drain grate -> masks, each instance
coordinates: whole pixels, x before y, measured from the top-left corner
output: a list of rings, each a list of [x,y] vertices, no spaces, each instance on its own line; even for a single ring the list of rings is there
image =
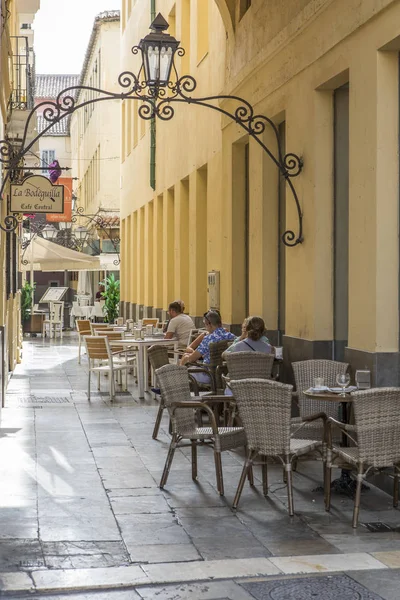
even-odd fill
[[[375,533],[399,532],[400,528],[396,526],[394,527],[382,522],[370,522],[368,523],[361,523],[361,526],[367,528],[370,532]]]
[[[30,396],[20,397],[17,399],[18,404],[28,405],[33,404],[59,404],[70,403],[70,399],[68,397],[58,396],[42,396],[28,395]]]
[[[349,577],[345,575],[332,576],[322,577],[318,576],[292,579],[288,580],[241,583],[242,587],[253,595],[256,600],[357,600],[382,600],[381,597],[371,592],[366,588]]]

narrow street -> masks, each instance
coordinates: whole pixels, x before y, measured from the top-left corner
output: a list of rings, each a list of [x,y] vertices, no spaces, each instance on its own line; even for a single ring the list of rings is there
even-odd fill
[[[223,452],[225,498],[217,496],[212,452],[207,447],[199,451],[199,483],[191,481],[190,448],[177,452],[165,492],[157,488],[168,449],[168,422],[165,415],[157,442],[151,438],[157,406],[151,395],[139,402],[134,383],[111,404],[108,397],[106,380],[100,393],[96,389],[89,404],[86,393],[87,377],[86,357],[78,366],[76,334],[66,334],[62,340],[32,339],[24,342],[23,360],[10,381],[0,429],[0,442],[2,453],[0,503],[0,589],[4,594],[83,592],[124,587],[129,590],[96,594],[95,599],[153,598],[240,599],[261,598],[312,598],[315,585],[320,598],[360,598],[393,600],[398,597],[397,585],[400,581],[400,536],[398,511],[391,508],[391,498],[374,487],[363,495],[361,523],[386,523],[386,532],[372,532],[362,524],[355,532],[351,527],[352,499],[334,495],[331,515],[325,514],[322,492],[314,491],[321,483],[320,463],[301,463],[294,479],[296,517],[287,516],[286,495],[281,468],[272,466],[269,474],[270,498],[262,497],[260,475],[257,471],[254,490],[246,485],[238,512],[230,509],[242,467],[243,455]],[[281,577],[311,574],[295,584]]]

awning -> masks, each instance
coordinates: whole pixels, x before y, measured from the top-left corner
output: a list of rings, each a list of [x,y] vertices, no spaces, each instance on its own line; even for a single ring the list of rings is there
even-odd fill
[[[21,264],[22,270],[28,271],[31,270],[31,262],[35,271],[63,271],[94,270],[96,271],[101,269],[99,257],[95,256],[90,256],[62,246],[37,236],[30,244],[24,254],[24,261],[28,264]]]

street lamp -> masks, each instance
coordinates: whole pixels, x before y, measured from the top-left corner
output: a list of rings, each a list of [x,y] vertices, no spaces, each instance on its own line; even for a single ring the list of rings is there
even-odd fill
[[[83,247],[86,238],[88,234],[88,230],[84,227],[82,226],[78,226],[74,231],[75,236],[79,241]]]
[[[51,241],[54,240],[57,236],[58,231],[57,230],[54,226],[50,225],[46,225],[42,230],[41,233],[44,239]]]
[[[146,82],[148,86],[165,86],[169,83],[172,65],[175,53],[180,43],[172,36],[164,32],[170,26],[160,12],[149,27],[153,31],[140,41],[139,48],[141,50]]]
[[[59,222],[59,229],[62,230],[70,230],[72,226],[72,223],[70,222]]]

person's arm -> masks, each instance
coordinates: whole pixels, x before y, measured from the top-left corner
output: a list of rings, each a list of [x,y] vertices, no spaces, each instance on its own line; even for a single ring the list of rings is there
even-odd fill
[[[173,321],[175,320],[173,319],[171,319],[168,324],[167,331],[164,335],[164,339],[170,339],[174,337],[176,332],[176,326]]]
[[[204,338],[207,334],[207,332],[203,332],[195,338],[195,340],[185,349],[185,353],[192,353],[200,344],[203,340]]]
[[[198,350],[195,350],[191,353],[185,353],[180,362],[181,365],[184,365],[188,363],[192,363],[197,361],[202,358],[202,356]]]

